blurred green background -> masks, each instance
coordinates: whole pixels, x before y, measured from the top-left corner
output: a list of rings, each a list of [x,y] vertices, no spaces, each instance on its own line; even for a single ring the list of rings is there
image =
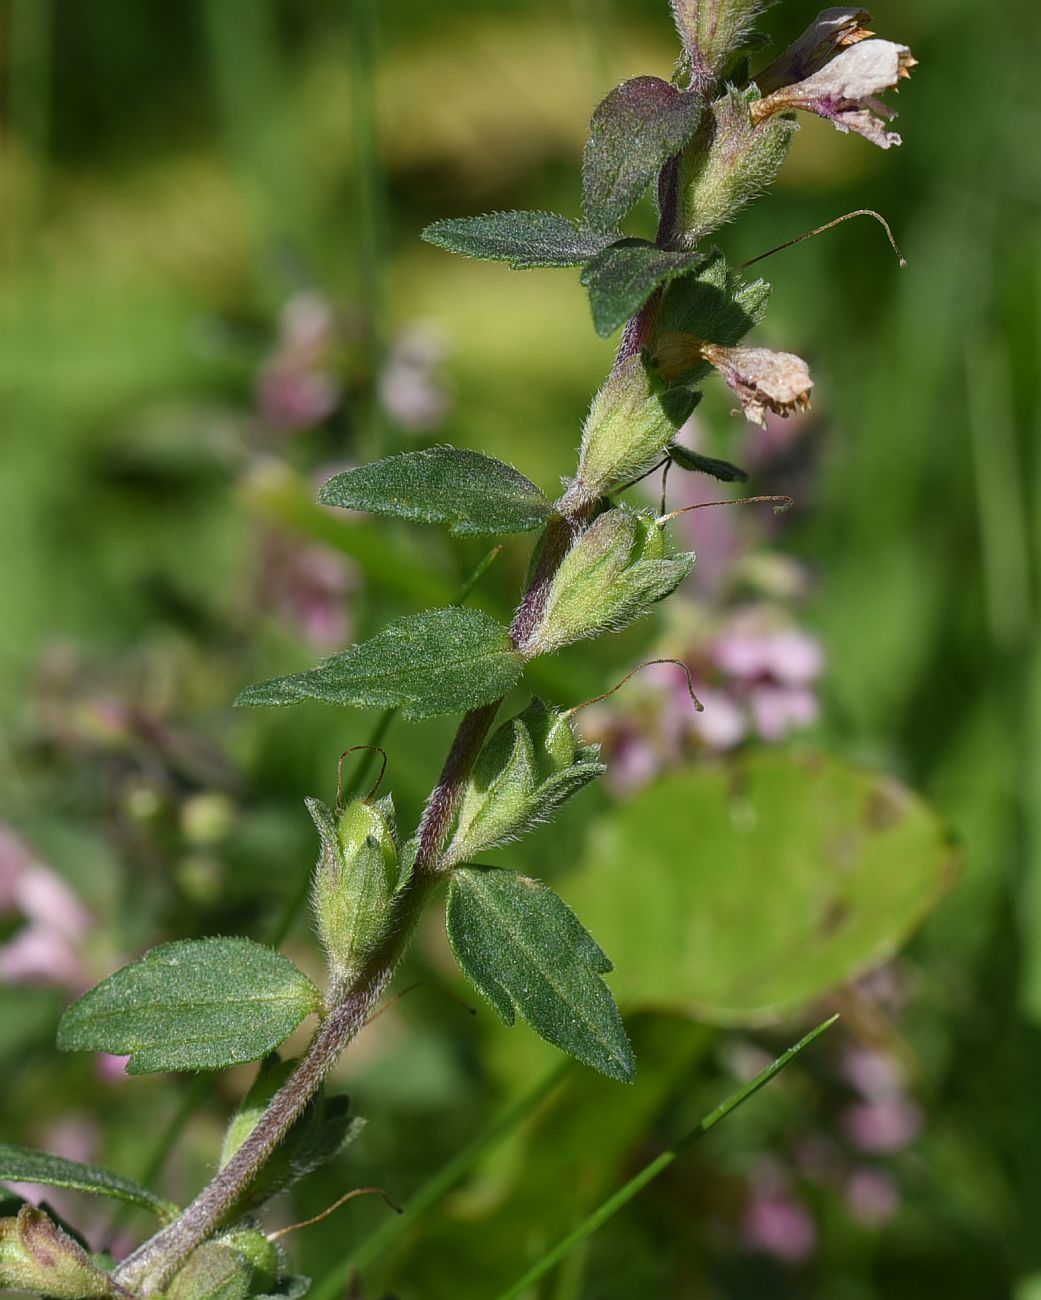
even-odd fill
[[[297,900],[316,847],[301,797],[334,793],[336,755],[369,735],[377,718],[311,706],[269,714],[232,713],[229,702],[245,683],[302,667],[399,614],[449,601],[484,553],[479,544],[313,508],[313,486],[335,468],[410,447],[448,441],[507,458],[550,492],[573,465],[582,417],[614,348],[594,335],[574,272],[524,272],[457,259],[419,242],[429,220],[516,206],[578,213],[578,165],[590,108],[623,76],[670,73],[676,47],[664,0],[190,0],[162,7],[112,0],[5,0],[1,10],[3,256],[0,272],[0,978],[3,1138],[158,1176],[170,1196],[187,1197],[213,1166],[225,1117],[252,1073],[126,1080],[107,1062],[57,1057],[55,1020],[71,995],[162,939],[230,931],[267,939],[292,917],[287,949],[308,971],[320,964]],[[589,857],[593,822],[639,805],[651,775],[712,773],[722,751],[796,753],[805,744],[904,781],[934,804],[962,847],[962,879],[900,957],[770,1024],[725,1025],[686,993],[629,1002],[641,1079],[629,1090],[559,1063],[528,1031],[470,1017],[439,990],[464,991],[434,917],[398,985],[427,980],[365,1032],[338,1071],[369,1127],[344,1156],[276,1209],[280,1224],[314,1215],[349,1186],[378,1183],[401,1203],[526,1096],[525,1113],[468,1165],[461,1184],[391,1242],[385,1206],[361,1200],[287,1241],[299,1269],[319,1279],[359,1249],[366,1295],[495,1297],[588,1209],[831,1006],[848,1014],[814,1053],[683,1160],[542,1286],[542,1297],[1006,1297],[1041,1296],[1041,648],[1038,644],[1041,464],[1037,464],[1041,166],[1035,86],[1041,23],[1033,7],[879,2],[872,27],[912,47],[921,64],[898,98],[903,148],[886,153],[806,119],[775,191],[718,238],[737,262],[855,207],[878,207],[890,220],[910,266],[901,272],[877,227],[854,221],[764,263],[775,292],[759,341],[806,356],[817,380],[813,416],[753,436],[712,390],[692,437],[752,469],[752,491],[792,491],[798,505],[782,522],[747,511],[698,512],[684,526],[700,557],[688,590],[661,619],[542,664],[532,687],[567,705],[604,691],[652,649],[682,654],[730,731],[682,730],[661,680],[639,682],[586,716],[617,765],[615,778],[500,859],[560,883]],[[389,730],[390,783],[406,826],[414,822],[451,734],[448,720]],[[528,545],[513,539],[481,582],[474,602],[502,615],[523,577]],[[619,965],[614,984],[623,1002],[661,938],[635,921],[622,957],[587,918]],[[784,0],[762,24],[783,45],[814,17],[803,0]],[[694,864],[724,850],[700,837],[681,794],[670,806]],[[742,674],[718,652],[729,637],[782,657]],[[72,1195],[60,1207],[100,1243],[107,1217]],[[727,494],[676,481],[675,505]],[[146,1226],[129,1217],[118,1229],[128,1243]],[[654,216],[647,202],[631,229],[645,234]]]

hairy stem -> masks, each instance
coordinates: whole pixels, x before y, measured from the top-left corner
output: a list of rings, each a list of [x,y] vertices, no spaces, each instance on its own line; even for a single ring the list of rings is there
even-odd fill
[[[223,1218],[282,1141],[287,1132],[315,1094],[329,1070],[367,1020],[394,973],[436,879],[432,872],[414,872],[399,898],[392,924],[361,972],[346,988],[332,992],[330,1009],[292,1075],[273,1098],[259,1122],[229,1162],[171,1224],[146,1242],[115,1271],[116,1282],[144,1297],[159,1293],[189,1253],[217,1229]]]
[[[126,1259],[114,1274],[117,1283],[143,1297],[158,1294],[190,1253],[219,1227],[223,1218],[272,1155],[346,1047],[364,1025],[387,986],[409,942],[425,902],[438,878],[439,858],[465,783],[503,700],[467,712],[461,722],[423,814],[415,863],[383,939],[356,978],[346,988],[333,990],[328,999],[328,1013],[292,1075],[274,1097],[253,1131],[228,1163],[175,1220]],[[580,515],[558,515],[548,526],[529,586],[517,609],[510,634],[521,650],[539,625],[551,582],[582,519]]]

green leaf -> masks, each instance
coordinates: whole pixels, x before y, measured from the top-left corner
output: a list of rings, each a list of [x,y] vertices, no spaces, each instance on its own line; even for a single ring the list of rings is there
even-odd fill
[[[590,124],[590,136],[583,155],[583,205],[588,223],[595,231],[611,231],[639,199],[665,161],[683,148],[696,129],[701,115],[701,98],[679,90],[654,76],[639,76],[615,87],[595,109]]]
[[[596,828],[585,865],[567,880],[574,905],[609,945],[618,963],[617,993],[622,1005],[681,1008],[713,1023],[755,1023],[793,1011],[890,958],[953,882],[955,859],[943,826],[930,808],[896,781],[818,754],[763,751],[725,764],[692,767],[668,777],[627,802]]]
[[[493,535],[524,532],[542,527],[553,508],[539,488],[511,466],[475,452],[448,447],[439,447],[404,453],[337,474],[324,485],[319,495],[319,503],[430,523],[449,523],[452,535]]]
[[[540,1036],[613,1079],[630,1082],[635,1074],[634,1058],[613,998],[599,975],[612,969],[609,960],[564,902],[545,885],[507,870],[467,867],[453,872],[447,908],[448,935],[461,969],[488,999],[506,1023],[512,1025],[517,1009]]]
[[[671,460],[680,467],[688,471],[705,473],[723,482],[745,482],[749,479],[747,472],[727,461],[703,455],[679,444],[672,443],[666,449]]]
[[[369,707],[401,706],[405,719],[418,719],[477,707],[503,697],[521,677],[523,662],[512,644],[507,629],[480,611],[457,606],[393,620],[374,637],[322,662],[315,669],[263,682],[245,689],[236,700],[237,705],[289,705],[311,698],[333,703]]]
[[[69,1160],[59,1156],[0,1142],[0,1182],[23,1182],[70,1189],[106,1196],[154,1212],[163,1223],[171,1221],[178,1213],[177,1206],[137,1183],[101,1167]]]
[[[162,1070],[210,1070],[258,1059],[282,1042],[309,1013],[321,1011],[322,999],[314,985],[285,956],[263,945],[242,938],[215,938],[165,943],[112,975],[69,1007],[58,1026],[57,1045],[62,1050],[88,1050],[131,1055],[126,1072],[133,1074]]]
[[[638,311],[658,287],[701,266],[706,259],[702,253],[666,251],[644,240],[630,239],[613,244],[595,257],[586,267],[581,278],[588,290],[594,325],[599,336],[607,337]]]
[[[427,227],[421,234],[426,241],[448,250],[470,257],[508,262],[513,269],[526,269],[542,267],[566,267],[583,264],[618,236],[617,232],[601,232],[579,227],[562,215],[537,211],[495,212],[477,217],[440,220]]]

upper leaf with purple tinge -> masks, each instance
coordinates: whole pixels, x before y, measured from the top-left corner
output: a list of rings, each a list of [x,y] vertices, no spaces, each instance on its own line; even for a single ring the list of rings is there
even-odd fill
[[[594,111],[583,159],[583,202],[587,223],[595,231],[613,230],[650,184],[664,162],[683,148],[696,130],[703,105],[699,96],[680,91],[659,78],[644,75],[625,82],[614,89]]]

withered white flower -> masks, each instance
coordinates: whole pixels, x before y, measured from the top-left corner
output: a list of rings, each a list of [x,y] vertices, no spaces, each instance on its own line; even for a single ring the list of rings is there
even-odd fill
[[[806,362],[796,355],[753,347],[723,347],[707,343],[702,346],[702,356],[714,367],[740,400],[743,412],[749,421],[765,426],[768,410],[785,418],[794,411],[808,408],[813,384]]]
[[[841,132],[854,131],[883,148],[902,143],[899,135],[886,130],[885,125],[896,113],[877,97],[885,91],[896,88],[900,80],[909,76],[916,62],[907,47],[883,40],[865,40],[847,48],[814,74],[796,83],[784,86],[751,105],[752,122],[758,123],[778,112],[795,109],[811,112],[831,121]]]
[[[834,7],[823,10],[805,31],[773,62],[754,78],[764,96],[781,87],[806,79],[826,65],[843,49],[858,43],[875,35],[864,25],[870,22],[870,16],[865,10],[851,7]]]
[[[739,398],[744,415],[752,422],[765,426],[767,411],[785,418],[794,411],[808,408],[813,383],[806,362],[796,355],[754,347],[728,347],[708,342],[688,333],[666,332],[656,340],[653,362],[664,380],[677,379],[704,361],[712,366]]]

